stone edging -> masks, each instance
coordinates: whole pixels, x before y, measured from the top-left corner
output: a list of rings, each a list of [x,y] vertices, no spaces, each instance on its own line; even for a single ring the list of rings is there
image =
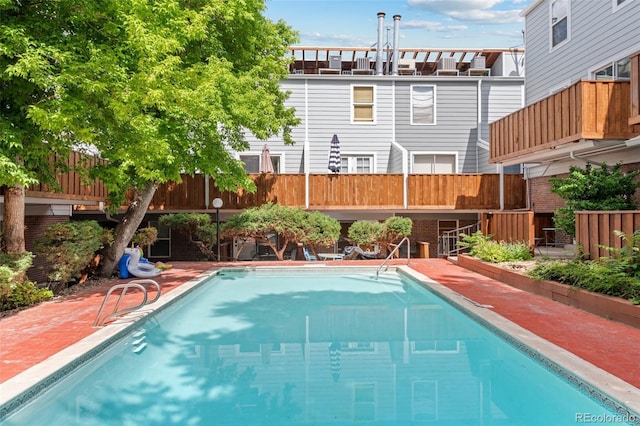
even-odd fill
[[[484,262],[467,255],[458,255],[457,264],[464,268],[530,293],[536,294],[588,312],[599,316],[635,327],[640,329],[640,305],[634,305],[629,301],[614,297],[591,292],[587,290],[552,281],[540,280],[535,280],[519,272],[512,271],[490,263]]]

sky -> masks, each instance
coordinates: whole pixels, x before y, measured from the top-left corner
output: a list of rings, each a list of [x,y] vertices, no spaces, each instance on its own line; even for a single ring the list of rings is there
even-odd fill
[[[394,15],[401,15],[399,43],[399,48],[475,48],[505,48],[524,47],[523,38],[524,21],[519,13],[531,4],[533,0],[391,0],[383,1],[361,0],[266,0],[266,16],[275,21],[281,19],[300,34],[298,46],[317,47],[368,47],[377,43],[378,21],[377,12],[384,12],[385,42],[393,43]]]

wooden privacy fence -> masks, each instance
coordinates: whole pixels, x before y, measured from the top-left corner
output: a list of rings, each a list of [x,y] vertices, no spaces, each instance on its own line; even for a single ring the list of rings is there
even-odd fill
[[[611,254],[600,246],[619,248],[623,247],[625,241],[615,235],[614,231],[620,231],[630,236],[640,227],[640,211],[636,210],[632,211],[588,211],[576,212],[576,242],[581,246],[584,253],[589,255],[589,258],[593,260],[602,257],[607,257]]]
[[[309,174],[307,178],[304,174],[253,174],[249,176],[257,186],[255,194],[241,190],[237,193],[217,190],[211,177],[207,182],[202,175],[184,176],[181,184],[169,183],[160,185],[149,207],[150,210],[198,210],[210,208],[213,198],[222,198],[224,209],[241,209],[261,205],[269,201],[288,206],[305,208],[308,198],[308,208],[313,209],[405,209],[405,193],[407,198],[406,208],[416,210],[442,209],[475,210],[500,209],[500,174],[466,174],[410,175],[406,178],[401,174]],[[504,204],[507,209],[523,208],[525,204],[526,184],[522,175],[504,175]]]
[[[530,211],[524,212],[505,212],[481,213],[481,228],[484,235],[492,235],[493,240],[498,241],[503,241],[509,243],[522,243],[527,244],[533,253],[535,246],[535,235],[534,212]]]
[[[83,201],[104,201],[108,194],[103,182],[97,179],[90,179],[84,176],[74,169],[76,166],[81,170],[85,170],[99,162],[103,163],[106,161],[100,159],[82,154],[78,152],[74,152],[62,162],[69,168],[69,172],[58,173],[56,177],[59,188],[55,188],[49,185],[41,183],[36,185],[31,185],[26,191],[26,195],[32,197],[42,197]],[[52,166],[57,159],[53,157],[50,162]]]

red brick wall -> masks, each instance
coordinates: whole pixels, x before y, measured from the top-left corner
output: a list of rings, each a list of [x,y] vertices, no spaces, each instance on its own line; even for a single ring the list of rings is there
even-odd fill
[[[38,239],[44,232],[47,227],[57,223],[63,223],[69,221],[69,216],[25,216],[25,244],[26,250],[35,253],[35,244]],[[33,265],[27,272],[29,279],[38,283],[43,283],[47,281],[47,277],[48,267],[46,262],[40,256],[36,256],[33,261]]]
[[[531,208],[534,212],[545,213],[551,213],[558,208],[566,206],[564,200],[556,194],[551,192],[551,184],[549,181],[549,177],[540,177],[536,178],[530,179],[529,184],[530,186]],[[565,177],[569,175],[565,174],[564,175],[560,175],[557,177]]]

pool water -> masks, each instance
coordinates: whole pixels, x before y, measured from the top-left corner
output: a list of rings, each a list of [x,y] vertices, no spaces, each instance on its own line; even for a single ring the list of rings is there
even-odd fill
[[[393,273],[373,280],[372,273],[301,272],[240,270],[225,270],[134,328],[132,332],[4,420],[5,425],[314,425],[359,423],[393,425],[429,424],[438,425],[478,424],[489,425],[573,425],[586,418],[623,424],[624,420],[452,306],[408,277]]]

